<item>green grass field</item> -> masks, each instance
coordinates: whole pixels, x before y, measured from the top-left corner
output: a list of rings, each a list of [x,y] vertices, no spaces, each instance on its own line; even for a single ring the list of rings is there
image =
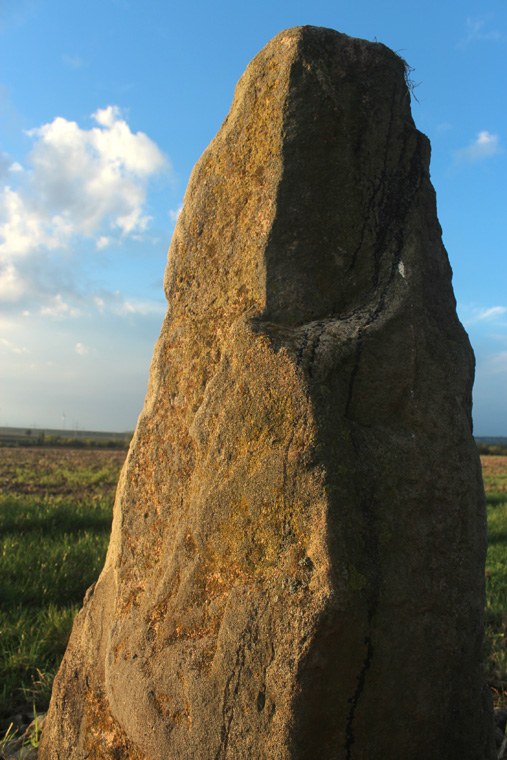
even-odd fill
[[[0,724],[17,712],[32,713],[34,704],[38,712],[47,708],[54,675],[65,650],[74,617],[81,605],[86,590],[96,579],[102,567],[109,538],[114,492],[126,451],[2,448],[0,452]]]
[[[86,590],[96,579],[101,569],[108,543],[115,487],[125,455],[124,451],[4,448],[0,452],[0,727],[6,719],[17,712],[44,711],[48,705],[52,681],[66,646],[73,619],[81,604]],[[486,633],[484,656],[486,671],[497,704],[507,704],[507,456],[486,456],[482,458],[488,506],[489,546],[486,575],[487,581]]]
[[[502,706],[507,705],[507,456],[482,456],[483,474],[487,500],[488,526],[488,551],[486,567],[486,583],[487,595],[486,614],[485,659],[486,673],[494,694],[495,702]]]

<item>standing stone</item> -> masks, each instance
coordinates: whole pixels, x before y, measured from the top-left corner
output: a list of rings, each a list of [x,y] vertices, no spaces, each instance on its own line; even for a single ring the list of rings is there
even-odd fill
[[[413,125],[404,61],[387,48],[323,28],[301,27],[281,32],[254,59],[239,82],[229,116],[194,169],[170,249],[165,284],[169,307],[155,350],[146,401],[118,487],[110,547],[101,577],[87,594],[56,681],[39,760],[430,760],[481,760],[494,758],[491,709],[481,667],[486,529],[480,465],[471,432],[472,349],[456,315],[449,262],[443,246],[429,174],[430,143]]]

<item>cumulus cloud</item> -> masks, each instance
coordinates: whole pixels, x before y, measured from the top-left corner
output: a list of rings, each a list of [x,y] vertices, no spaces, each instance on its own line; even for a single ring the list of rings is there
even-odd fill
[[[142,132],[133,134],[116,106],[109,106],[94,113],[93,118],[99,126],[88,130],[82,129],[74,122],[58,117],[51,123],[29,131],[35,142],[30,158],[33,169],[31,186],[45,212],[52,211],[70,221],[73,233],[94,237],[104,224],[112,229],[119,228],[123,234],[144,230],[150,218],[143,214],[148,179],[167,166],[167,160],[156,144]]]
[[[148,184],[153,176],[169,167],[168,159],[151,139],[142,132],[133,133],[116,105],[95,111],[92,117],[96,125],[89,129],[82,129],[76,122],[60,117],[27,133],[33,140],[33,147],[25,163],[26,169],[2,155],[1,165],[3,185],[0,189],[0,294],[11,301],[16,301],[30,286],[25,276],[30,267],[21,265],[23,259],[40,260],[41,254],[57,251],[70,251],[79,238],[93,241],[97,250],[104,248],[115,238],[121,239],[138,236],[145,231],[151,219],[145,212]]]
[[[496,134],[492,134],[487,131],[481,131],[474,142],[468,146],[455,152],[455,161],[459,163],[464,162],[474,163],[493,156],[503,152],[499,144],[499,136]]]
[[[23,167],[17,162],[12,160],[8,154],[2,153],[0,150],[0,181],[7,182],[11,180],[12,174],[16,174],[18,172],[23,172]]]
[[[80,342],[77,342],[75,346],[75,352],[79,355],[83,356],[89,353],[89,348]]]

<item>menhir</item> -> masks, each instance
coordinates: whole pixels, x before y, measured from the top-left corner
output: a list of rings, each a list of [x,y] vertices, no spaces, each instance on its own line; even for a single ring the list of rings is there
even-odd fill
[[[403,60],[386,47],[320,28],[302,27],[283,31],[257,55],[239,82],[228,118],[194,169],[169,253],[165,284],[169,307],[154,354],[147,397],[118,488],[110,546],[102,575],[86,596],[57,678],[39,760],[131,759],[160,760],[487,760],[494,757],[491,710],[481,668],[486,532],[480,465],[471,431],[472,350],[456,315],[449,263],[442,242],[429,175],[429,142],[413,125]]]

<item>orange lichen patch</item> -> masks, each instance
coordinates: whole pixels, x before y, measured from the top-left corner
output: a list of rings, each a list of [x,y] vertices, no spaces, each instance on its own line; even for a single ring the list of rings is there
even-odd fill
[[[214,570],[204,577],[206,599],[208,603],[222,595],[228,593],[230,587],[231,575],[226,576],[222,573],[216,570]]]
[[[170,599],[168,598],[157,603],[150,611],[149,615],[144,616],[147,624],[147,639],[151,641],[157,637],[158,632],[161,621],[164,620],[167,615]]]
[[[141,598],[145,591],[144,585],[138,585],[129,592],[120,609],[120,614],[125,614],[130,610],[132,606],[138,607],[140,604]]]
[[[189,622],[178,620],[170,620],[171,632],[163,637],[159,647],[161,649],[182,641],[197,641],[205,637],[215,634],[219,627],[221,621],[216,619],[211,618],[206,614],[205,610],[200,610],[200,614],[196,612],[194,619]]]
[[[160,600],[151,608],[149,613],[145,617],[145,622],[147,626],[148,636],[152,638],[156,637],[160,625],[165,619],[169,613],[171,602],[177,593],[179,589],[181,578],[179,571],[175,573],[166,587],[165,596]]]
[[[120,658],[125,649],[125,641],[121,640],[117,642],[113,648],[113,653],[114,661],[116,664]]]
[[[191,706],[190,702],[188,698],[188,689],[187,685],[184,671],[180,670],[178,673],[178,677],[182,686],[182,696],[184,704],[183,710],[179,711],[178,715],[180,718],[180,722],[186,721],[187,731],[191,729],[190,728],[192,723],[191,712]]]
[[[184,705],[180,707],[180,699],[173,695],[169,695],[165,693],[152,691],[150,695],[150,700],[156,711],[162,715],[167,722],[166,726],[170,730],[173,728],[178,727],[185,723],[188,731],[191,725],[190,706],[182,693]]]
[[[211,669],[217,649],[218,636],[215,636],[203,647],[195,651],[192,661],[192,667],[196,669],[200,673],[208,673]]]
[[[87,760],[150,760],[129,738],[112,715],[105,697],[101,692],[90,689],[87,693],[85,699],[85,716],[82,731],[84,738],[84,748]]]
[[[147,576],[149,575],[150,571],[159,566],[159,562],[162,552],[162,545],[161,534],[155,529],[150,531],[146,540],[137,544],[136,560],[139,567],[145,571]]]

